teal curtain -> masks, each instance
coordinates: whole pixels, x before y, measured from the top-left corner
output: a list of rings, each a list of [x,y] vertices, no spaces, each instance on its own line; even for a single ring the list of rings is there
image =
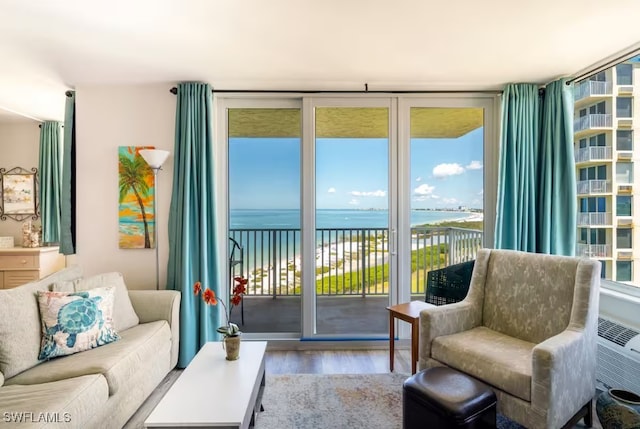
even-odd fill
[[[545,89],[542,115],[540,153],[539,159],[541,163],[540,167],[538,213],[538,252],[573,256],[575,255],[577,226],[577,195],[573,138],[573,120],[574,102],[572,85],[567,85],[565,79],[550,83]]]
[[[63,151],[62,172],[61,203],[60,238],[60,253],[67,255],[75,254],[75,226],[76,222],[75,213],[75,201],[76,197],[75,182],[75,119],[75,91],[66,91],[67,96],[65,110],[64,135]]]
[[[59,243],[60,219],[61,167],[61,159],[62,151],[60,135],[61,123],[53,121],[45,121],[40,128],[39,167],[40,182],[39,195],[39,202],[42,230],[42,242],[47,243]]]
[[[205,305],[198,296],[194,296],[192,289],[195,281],[201,281],[203,288],[210,287],[218,296],[221,292],[216,280],[219,276],[216,249],[216,230],[215,209],[212,110],[212,90],[207,83],[182,83],[178,85],[175,134],[173,185],[169,219],[169,252],[167,288],[182,291],[180,318],[180,349],[178,366],[185,368],[205,342],[220,339],[216,329],[219,325],[219,308]]]
[[[508,84],[503,93],[498,189],[498,202],[495,235],[495,248],[567,255],[574,255],[576,242],[576,208],[577,202],[574,159],[573,154],[573,111],[572,88],[564,79],[548,84],[547,90],[540,90],[536,84]]]

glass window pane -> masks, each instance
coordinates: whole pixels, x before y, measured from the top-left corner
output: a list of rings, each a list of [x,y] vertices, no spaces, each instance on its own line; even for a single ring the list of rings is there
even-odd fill
[[[632,85],[633,81],[632,76],[633,68],[632,64],[626,63],[624,64],[620,64],[616,66],[616,70],[617,84],[620,85]]]
[[[617,97],[616,102],[616,113],[618,117],[627,118],[632,118],[632,98],[628,97]]]
[[[616,181],[619,183],[629,184],[633,183],[633,163],[626,163],[618,162],[616,165]]]
[[[631,130],[617,130],[616,137],[617,135],[617,150],[622,151],[629,151],[633,150],[633,134]]]
[[[632,248],[632,242],[631,238],[632,236],[630,228],[618,228],[616,233],[617,237],[617,241],[616,244],[619,249],[628,249]]]
[[[616,269],[617,273],[616,278],[617,281],[631,281],[632,276],[631,275],[631,261],[616,261]]]
[[[616,212],[617,216],[631,216],[632,198],[631,196],[620,196],[620,195],[616,197]]]
[[[605,180],[607,179],[606,172],[606,166],[604,165],[602,165],[597,167],[597,173],[595,179],[600,180]]]

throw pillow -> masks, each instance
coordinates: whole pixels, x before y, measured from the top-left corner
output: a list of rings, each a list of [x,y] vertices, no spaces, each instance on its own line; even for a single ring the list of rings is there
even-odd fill
[[[71,291],[77,292],[90,290],[95,288],[112,286],[115,287],[115,294],[113,318],[113,323],[114,329],[118,332],[123,331],[139,324],[139,319],[132,305],[124,279],[122,274],[118,272],[109,272],[74,280],[72,285],[70,282],[59,282],[55,284],[53,290],[62,292]]]
[[[100,346],[118,340],[119,336],[113,327],[112,320],[115,287],[97,288],[89,291],[69,293],[61,292],[37,291],[42,327],[42,340],[39,360],[45,360],[60,356],[68,355]]]

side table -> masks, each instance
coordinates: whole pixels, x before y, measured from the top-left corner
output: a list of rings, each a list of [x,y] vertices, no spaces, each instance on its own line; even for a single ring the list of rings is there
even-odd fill
[[[389,330],[390,370],[392,373],[394,369],[395,327],[395,318],[399,319],[411,324],[411,348],[412,370],[412,374],[416,374],[416,366],[418,358],[419,332],[419,318],[421,310],[432,307],[434,305],[421,301],[410,301],[412,302],[394,305],[385,308],[389,311]]]

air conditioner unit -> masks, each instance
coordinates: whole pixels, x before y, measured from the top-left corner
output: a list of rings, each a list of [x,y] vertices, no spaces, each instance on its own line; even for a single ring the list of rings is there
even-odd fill
[[[640,394],[640,332],[621,325],[617,322],[599,317],[598,322],[598,336],[597,369],[596,374],[598,382],[605,388],[622,388]]]
[[[618,188],[618,192],[624,193],[628,193],[633,191],[633,186],[631,185],[620,185]]]

